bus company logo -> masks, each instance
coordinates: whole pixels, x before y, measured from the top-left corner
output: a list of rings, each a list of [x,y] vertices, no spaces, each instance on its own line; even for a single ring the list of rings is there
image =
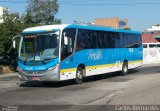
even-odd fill
[[[133,48],[129,48],[129,52],[131,53],[134,52]]]
[[[88,54],[88,60],[98,60],[102,59],[102,51],[98,50],[97,52],[92,51],[94,50],[89,50],[88,52],[89,56]]]

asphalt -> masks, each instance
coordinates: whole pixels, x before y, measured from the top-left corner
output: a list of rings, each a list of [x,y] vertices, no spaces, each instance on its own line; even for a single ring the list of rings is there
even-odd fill
[[[76,84],[72,81],[54,82],[49,83],[39,82],[23,82],[19,81],[17,72],[15,73],[0,75],[0,103],[2,106],[0,109],[11,107],[15,107],[21,111],[50,111],[54,110],[63,111],[63,110],[70,111],[77,111],[84,110],[91,111],[104,110],[115,111],[116,105],[159,105],[160,103],[160,64],[154,64],[150,65],[145,65],[137,69],[133,70],[126,76],[121,76],[119,72],[112,73],[86,78],[83,84]]]

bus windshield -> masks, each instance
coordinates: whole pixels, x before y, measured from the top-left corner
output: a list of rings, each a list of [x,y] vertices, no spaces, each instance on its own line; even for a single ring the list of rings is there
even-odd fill
[[[59,46],[59,31],[55,31],[51,33],[47,33],[31,34],[24,34],[22,40],[22,44],[20,49],[20,53],[19,60],[23,61],[24,63],[31,62],[39,62],[46,63],[46,62],[51,60],[57,58],[59,53],[58,54]]]

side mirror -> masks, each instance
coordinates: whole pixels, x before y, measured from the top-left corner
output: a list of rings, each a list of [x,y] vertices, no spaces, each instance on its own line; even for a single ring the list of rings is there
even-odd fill
[[[64,45],[68,45],[68,38],[66,37],[64,37]]]
[[[16,48],[16,42],[17,41],[13,40],[13,48]]]
[[[13,48],[16,48],[16,39],[22,37],[20,36],[15,36],[12,38],[12,42]]]
[[[65,31],[64,33],[64,45],[68,45],[68,36],[67,38]]]

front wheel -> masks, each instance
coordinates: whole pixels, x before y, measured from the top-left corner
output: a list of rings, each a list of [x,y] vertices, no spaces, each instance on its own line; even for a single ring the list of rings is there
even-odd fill
[[[85,70],[80,67],[78,67],[76,73],[76,77],[75,81],[77,84],[81,84],[83,81],[84,71]]]
[[[128,63],[126,62],[124,62],[122,68],[122,72],[121,70],[122,75],[124,75],[128,74]]]

